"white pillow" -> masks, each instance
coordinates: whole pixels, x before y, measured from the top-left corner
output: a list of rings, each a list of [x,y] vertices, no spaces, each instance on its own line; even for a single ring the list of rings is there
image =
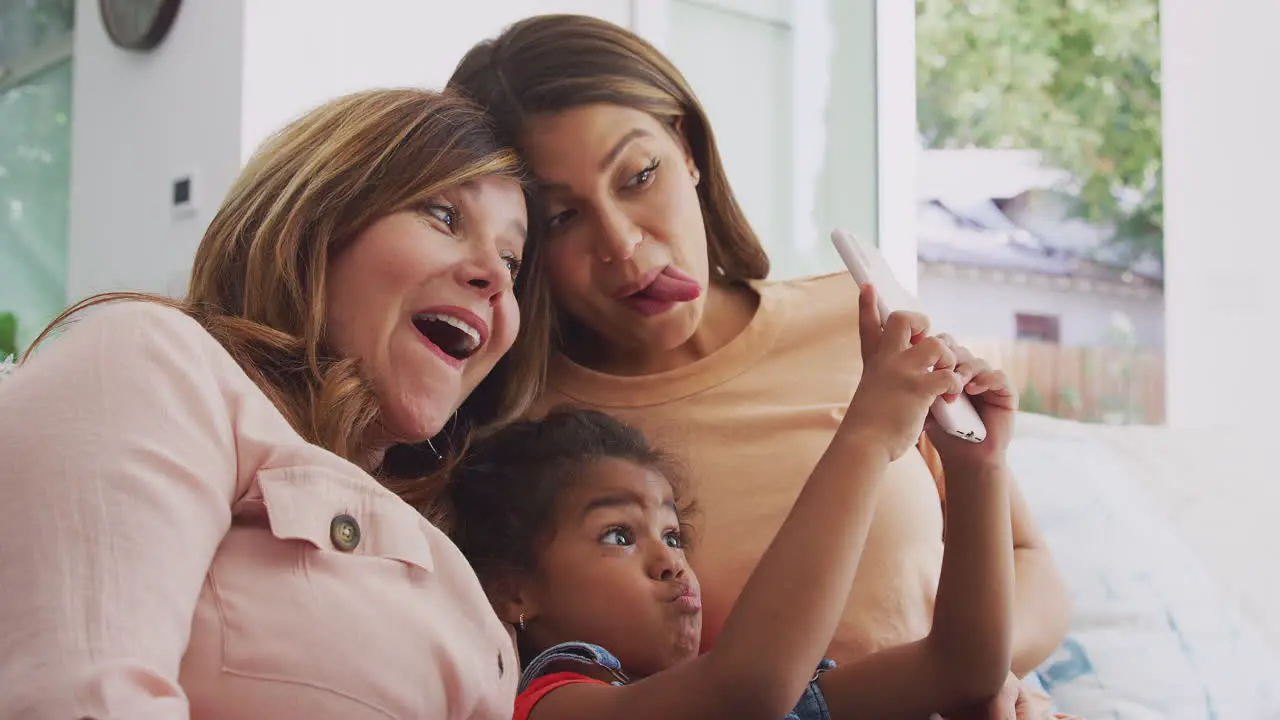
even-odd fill
[[[1072,593],[1073,611],[1069,635],[1061,648],[1037,672],[1059,710],[1093,720],[1161,718],[1171,720],[1260,720],[1280,717],[1280,665],[1234,607],[1225,601],[1190,550],[1124,469],[1126,465],[1104,444],[1081,435],[1064,434],[1060,437],[1019,437],[1010,448],[1010,461]]]

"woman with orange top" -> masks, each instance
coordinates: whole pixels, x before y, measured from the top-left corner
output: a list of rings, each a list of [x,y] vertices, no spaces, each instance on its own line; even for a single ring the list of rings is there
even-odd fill
[[[707,117],[684,78],[668,59],[635,34],[604,21],[579,15],[529,17],[470,50],[448,84],[484,105],[535,175],[545,234],[531,250],[529,302],[551,306],[556,346],[537,411],[566,403],[602,410],[640,428],[687,463],[701,513],[691,562],[703,584],[703,647],[711,648],[745,584],[834,436],[861,376],[857,313],[859,289],[845,273],[783,282],[768,282],[769,260],[733,196]],[[849,599],[830,640],[829,657],[846,666],[876,651],[918,640],[928,635],[943,556],[943,515],[947,482],[1009,471],[1003,457],[964,447],[942,456],[922,437],[919,449],[890,464]],[[1069,608],[1065,589],[1017,485],[1008,484],[1015,570],[1011,677],[1024,675],[1048,657],[1065,634]]]

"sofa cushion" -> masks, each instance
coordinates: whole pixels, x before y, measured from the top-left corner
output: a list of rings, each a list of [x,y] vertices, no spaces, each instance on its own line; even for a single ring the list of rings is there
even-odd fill
[[[1061,711],[1096,720],[1162,718],[1176,719],[1263,718],[1280,716],[1280,666],[1257,632],[1225,598],[1202,564],[1131,473],[1130,464],[1093,430],[1077,431],[1071,423],[1032,421],[1032,432],[1021,432],[1009,451],[1011,462],[1072,593],[1073,613],[1069,635],[1061,648],[1037,672]]]

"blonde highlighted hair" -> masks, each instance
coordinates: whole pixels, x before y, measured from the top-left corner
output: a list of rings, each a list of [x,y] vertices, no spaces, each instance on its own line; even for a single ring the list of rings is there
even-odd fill
[[[487,116],[467,99],[423,90],[371,90],[341,97],[309,112],[266,141],[243,169],[205,233],[196,253],[188,292],[181,301],[142,293],[107,293],[87,298],[65,311],[32,343],[32,350],[48,333],[85,308],[117,300],[147,300],[179,309],[198,321],[230,354],[305,439],[358,464],[368,457],[367,430],[378,421],[380,405],[354,360],[340,358],[326,343],[326,270],[330,259],[379,218],[415,206],[447,189],[485,176],[523,178],[517,156],[499,142]],[[527,351],[520,355],[508,354],[458,411],[457,424],[465,430],[483,429],[521,414],[540,387],[546,355]],[[425,513],[433,511],[441,467],[433,454],[400,454],[396,469],[379,468],[380,479]],[[526,316],[521,333],[537,333],[546,323]]]

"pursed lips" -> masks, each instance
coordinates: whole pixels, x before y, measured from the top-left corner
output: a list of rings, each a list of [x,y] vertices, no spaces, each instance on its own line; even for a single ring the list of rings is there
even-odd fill
[[[690,612],[696,612],[701,610],[701,600],[699,595],[690,584],[680,583],[676,585],[674,594],[667,601],[679,605],[683,609]]]

